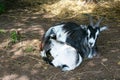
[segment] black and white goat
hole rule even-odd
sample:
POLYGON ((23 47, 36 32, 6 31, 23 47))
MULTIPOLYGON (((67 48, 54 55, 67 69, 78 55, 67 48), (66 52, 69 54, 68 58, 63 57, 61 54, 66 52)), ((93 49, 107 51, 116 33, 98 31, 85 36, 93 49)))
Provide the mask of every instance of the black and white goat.
MULTIPOLYGON (((89 16, 90 24, 88 26, 84 25, 79 25, 75 23, 71 22, 63 23, 50 28, 45 34, 42 41, 41 47, 42 53, 42 57, 46 57, 43 55, 46 55, 47 51, 51 50, 50 49, 50 46, 47 46, 50 44, 49 40, 50 42, 50 37, 52 37, 56 39, 57 41, 69 44, 69 46, 70 46, 76 49, 77 53, 79 53, 82 58, 91 58, 96 55, 96 41, 98 36, 100 32, 108 28, 106 26, 100 27, 99 28, 100 21, 101 23, 102 17, 94 26, 93 21, 91 16, 89 16), (42 52, 45 51, 44 53, 42 52)), ((63 50, 66 50, 64 51, 68 50, 68 48, 63 50)), ((53 51, 51 52, 57 52, 55 51, 57 50, 53 51)), ((63 51, 60 51, 57 53, 61 52, 63 51)), ((63 56, 65 54, 64 52, 63 56)))

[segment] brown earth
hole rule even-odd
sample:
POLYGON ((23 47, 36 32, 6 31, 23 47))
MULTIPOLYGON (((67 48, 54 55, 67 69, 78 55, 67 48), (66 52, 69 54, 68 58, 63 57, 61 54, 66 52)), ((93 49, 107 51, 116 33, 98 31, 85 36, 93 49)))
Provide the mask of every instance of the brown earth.
MULTIPOLYGON (((5 14, 0 15, 0 29, 3 29, 4 31, 0 33, 0 80, 120 80, 120 24, 119 24, 115 21, 111 19, 106 22, 109 26, 109 29, 101 34, 97 42, 100 55, 99 57, 96 57, 90 60, 84 60, 82 64, 74 70, 66 72, 63 72, 59 69, 47 64, 42 60, 40 55, 39 52, 39 45, 41 38, 41 37, 48 28, 54 24, 55 24, 62 21, 58 19, 54 17, 55 18, 47 18, 52 15, 45 15, 41 13, 36 12, 32 13, 32 12, 28 10, 29 11, 16 10, 18 11, 9 12, 5 14), (14 44, 10 44, 10 32, 13 30, 19 31, 22 37, 20 41, 14 44)), ((72 19, 66 20, 67 21, 75 21, 78 23, 80 22, 72 19)), ((84 19, 84 21, 80 21, 85 23, 88 19, 84 19)))

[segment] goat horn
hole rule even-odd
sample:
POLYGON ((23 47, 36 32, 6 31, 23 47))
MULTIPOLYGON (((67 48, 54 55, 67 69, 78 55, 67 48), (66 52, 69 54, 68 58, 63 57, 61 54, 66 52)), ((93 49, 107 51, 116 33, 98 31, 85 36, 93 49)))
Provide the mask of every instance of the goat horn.
POLYGON ((93 26, 93 19, 91 15, 89 15, 89 17, 90 25, 93 26))
POLYGON ((100 23, 103 19, 103 17, 100 19, 99 19, 95 26, 95 27, 99 27, 100 23))

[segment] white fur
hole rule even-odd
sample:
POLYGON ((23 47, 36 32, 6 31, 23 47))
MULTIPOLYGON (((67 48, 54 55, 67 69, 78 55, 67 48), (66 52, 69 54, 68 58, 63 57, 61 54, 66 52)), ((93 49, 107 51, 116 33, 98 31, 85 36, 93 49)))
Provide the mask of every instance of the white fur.
POLYGON ((95 43, 95 39, 93 38, 91 38, 87 41, 89 42, 89 46, 93 47, 95 43), (90 43, 91 43, 91 44, 90 45, 90 43))
POLYGON ((54 29, 53 28, 52 26, 51 28, 49 28, 47 32, 46 32, 44 36, 45 38, 49 36, 50 36, 50 32, 54 29))
POLYGON ((55 33, 57 40, 62 42, 66 42, 67 34, 68 33, 63 30, 63 26, 66 24, 62 24, 60 25, 54 26, 49 29, 48 30, 45 35, 45 38, 52 35, 49 33, 52 31, 55 33))
POLYGON ((67 31, 66 33, 63 29, 64 24, 61 25, 55 26, 54 27, 54 31, 56 35, 58 41, 65 42, 67 37, 67 31))
POLYGON ((51 55, 55 58, 54 59, 52 62, 55 67, 59 67, 63 65, 67 65, 69 67, 65 67, 61 70, 66 71, 67 71, 75 69, 82 61, 82 56, 81 58, 80 54, 77 53, 76 49, 75 49, 72 47, 66 44, 62 44, 54 40, 51 40, 51 52, 50 50, 51 55), (77 64, 76 63, 77 58, 78 56, 79 60, 77 64))
POLYGON ((88 36, 89 37, 91 33, 89 29, 87 30, 88 36))
POLYGON ((60 24, 62 25, 59 25, 52 27, 49 29, 48 30, 45 35, 45 38, 51 35, 52 34, 50 34, 52 30, 54 32, 56 36, 58 41, 65 42, 67 37, 67 31, 66 33, 63 29, 64 24, 60 24))
POLYGON ((106 26, 104 26, 100 28, 100 31, 103 31, 109 28, 106 26))
MULTIPOLYGON (((94 46, 99 33, 99 30, 97 30, 97 32, 95 34, 95 40, 92 36, 89 40, 88 38, 88 42, 88 43, 90 47, 93 47, 94 46), (91 43, 91 44, 90 45, 90 43, 91 43)), ((88 33, 88 37, 89 38, 91 33, 89 29, 87 31, 88 33)))
POLYGON ((90 52, 88 56, 89 59, 93 58, 92 49, 90 49, 90 52))
POLYGON ((41 51, 41 56, 43 57, 47 57, 45 51, 43 51, 45 50, 41 51))

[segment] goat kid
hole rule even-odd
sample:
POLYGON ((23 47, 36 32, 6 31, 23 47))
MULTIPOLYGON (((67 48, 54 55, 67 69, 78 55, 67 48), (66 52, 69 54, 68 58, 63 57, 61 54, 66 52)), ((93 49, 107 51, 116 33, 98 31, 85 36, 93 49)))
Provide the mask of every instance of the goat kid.
POLYGON ((44 60, 56 67, 58 67, 62 69, 62 71, 69 71, 74 69, 78 66, 79 66, 82 61, 82 58, 75 48, 65 43, 59 41, 53 40, 55 39, 50 39, 49 45, 47 46, 49 46, 49 50, 47 49, 48 50, 44 49, 41 53, 41 57, 42 56, 44 60), (53 58, 48 57, 50 56, 53 58))

